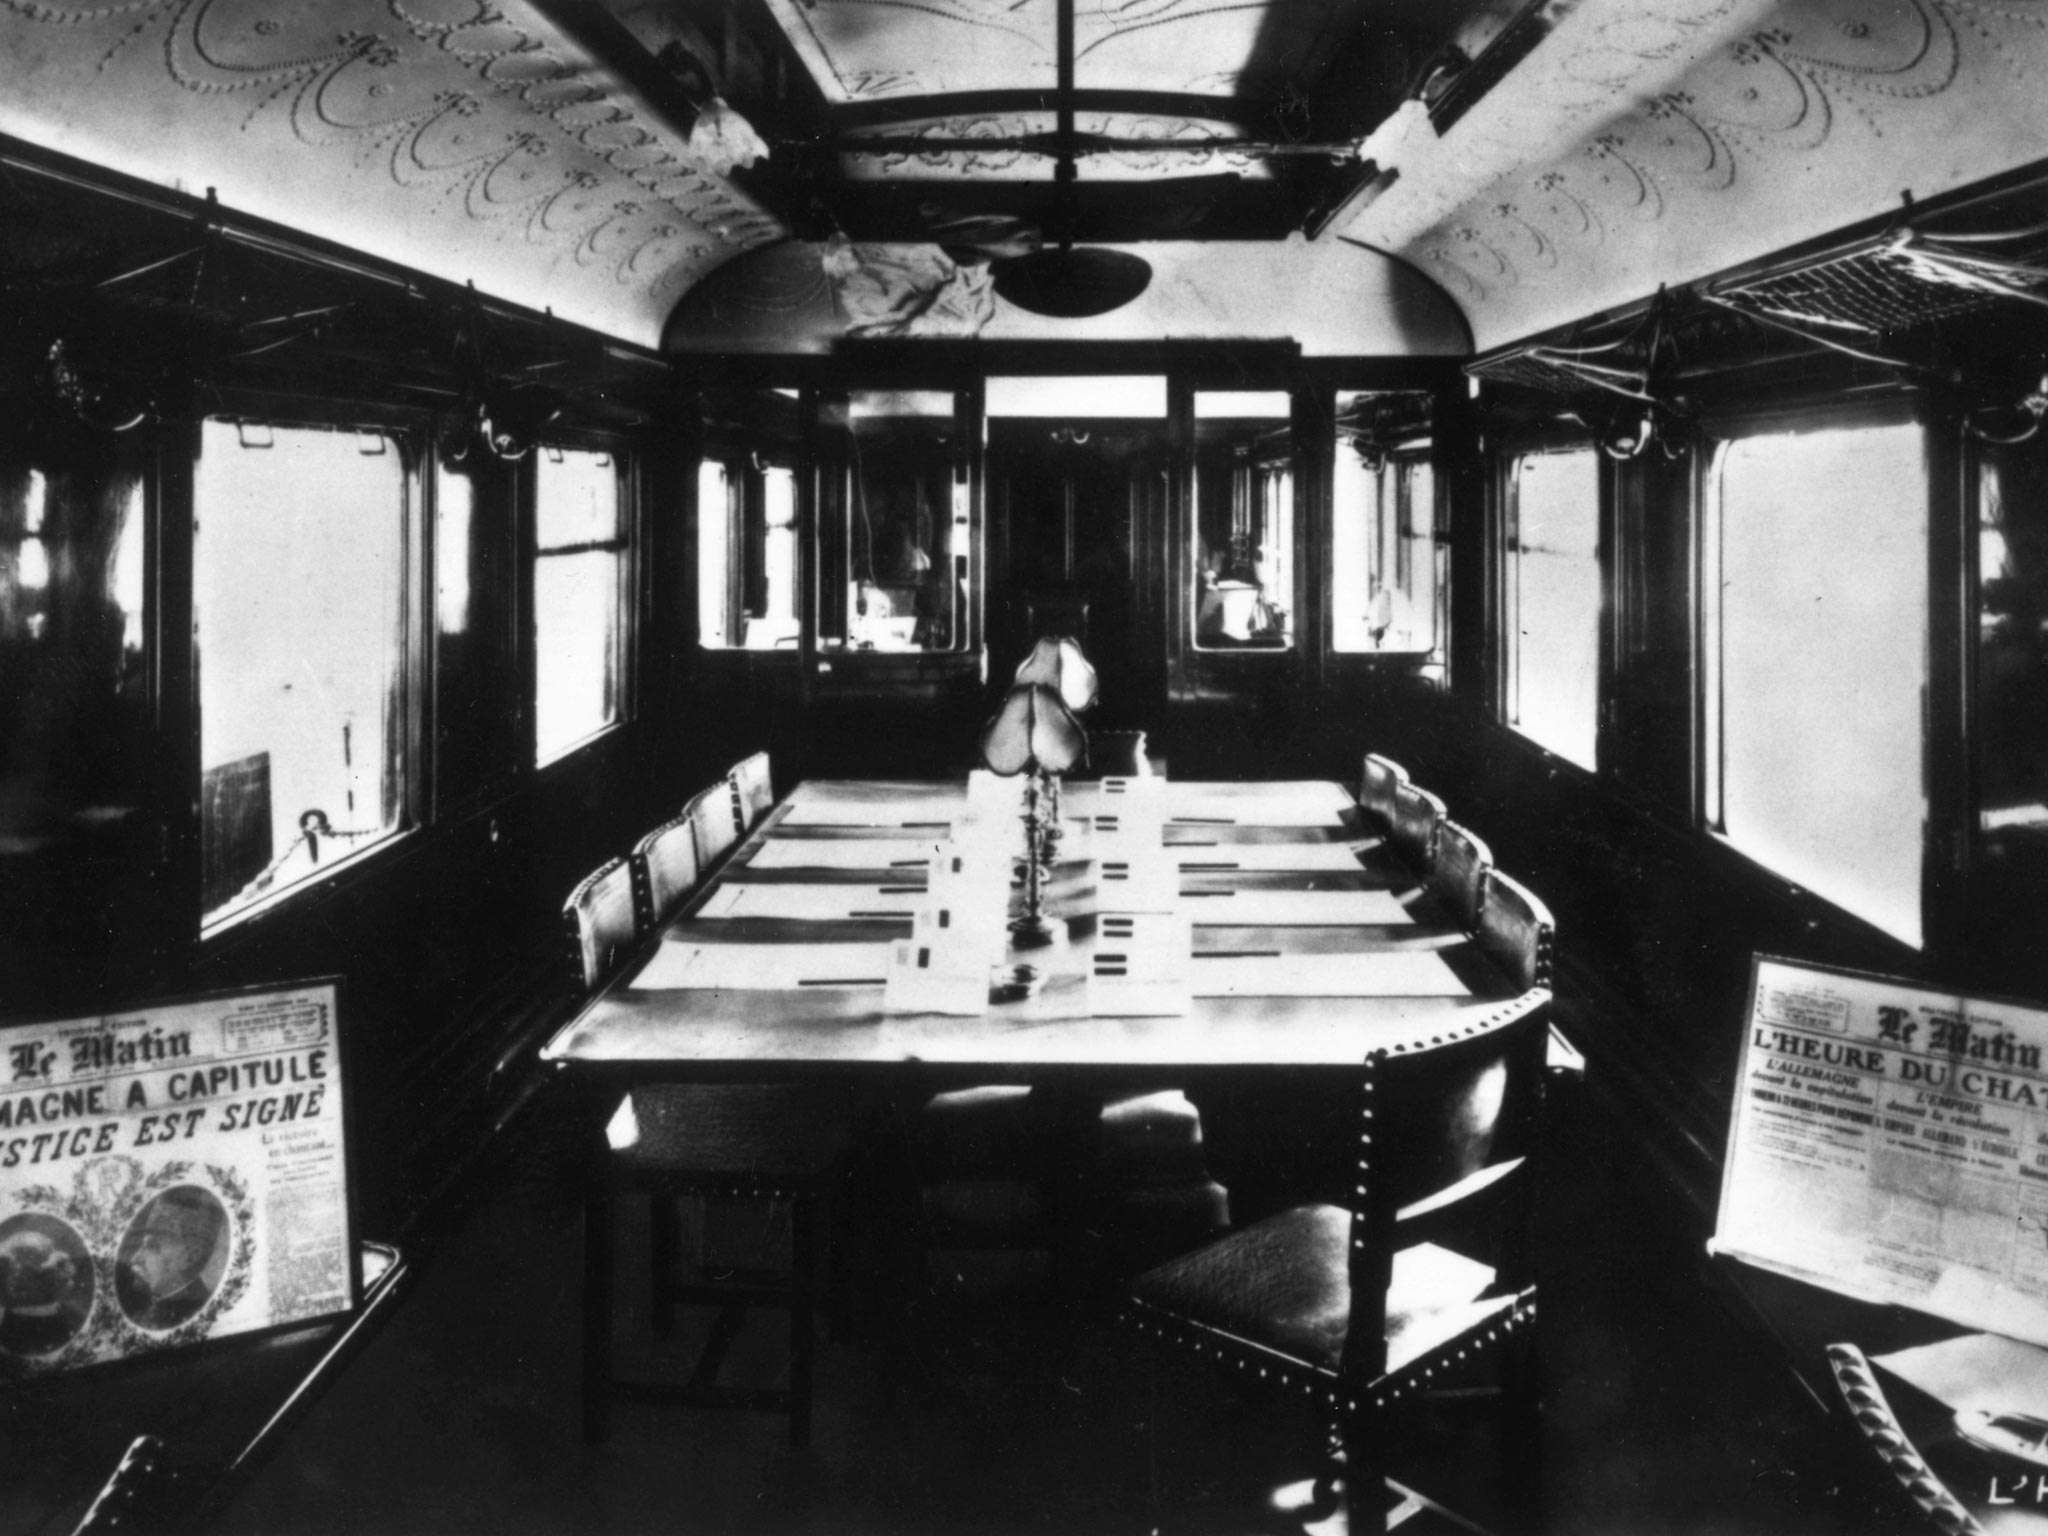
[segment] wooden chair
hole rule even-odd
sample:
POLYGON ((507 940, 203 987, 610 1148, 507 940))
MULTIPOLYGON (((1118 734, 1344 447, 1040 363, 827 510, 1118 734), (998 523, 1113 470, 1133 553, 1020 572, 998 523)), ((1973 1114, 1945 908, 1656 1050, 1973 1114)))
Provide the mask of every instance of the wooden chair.
POLYGON ((699 870, 696 829, 690 816, 679 816, 648 833, 632 851, 631 866, 635 907, 641 932, 650 933, 669 920, 696 884, 699 870))
POLYGON ((736 836, 745 836, 772 808, 775 800, 769 754, 764 751, 755 753, 733 765, 726 776, 730 789, 736 836))
MULTIPOLYGON (((585 1201, 583 1416, 587 1440, 607 1439, 615 1399, 787 1412, 792 1447, 809 1444, 819 1211, 831 1195, 850 1138, 850 1114, 842 1095, 793 1087, 737 1084, 669 1084, 636 1087, 613 1107, 592 1163, 585 1201), (657 1334, 667 1333, 676 1303, 714 1304, 721 1309, 694 1370, 680 1383, 618 1378, 613 1374, 614 1202, 628 1195, 646 1196, 650 1212, 650 1319, 657 1334), (790 1263, 768 1272, 735 1271, 729 1280, 683 1280, 675 1202, 688 1196, 788 1203, 790 1210, 790 1263), (786 1388, 744 1388, 719 1384, 718 1372, 750 1306, 787 1308, 791 1365, 786 1388)), ((636 947, 641 933, 629 865, 614 858, 577 886, 565 906, 576 986, 587 991, 602 986, 636 947)), ((643 841, 669 842, 674 823, 643 841)))
POLYGON ((1526 989, 1553 986, 1554 921, 1546 905, 1511 876, 1494 869, 1487 881, 1477 929, 1478 943, 1491 962, 1517 986, 1526 989))
POLYGON ((1457 1386, 1486 1358, 1495 1358, 1507 1407, 1526 1416, 1503 1432, 1512 1480, 1530 1470, 1514 1453, 1534 1439, 1532 1358, 1526 1352, 1535 1303, 1531 1230, 1548 994, 1532 990, 1471 1024, 1425 1042, 1368 1056, 1362 1074, 1356 1181, 1348 1203, 1296 1206, 1146 1272, 1133 1285, 1125 1321, 1165 1346, 1185 1349, 1312 1399, 1329 1417, 1332 1430, 1321 1488, 1326 1498, 1342 1476, 1351 1507, 1351 1530, 1377 1529, 1383 1506, 1377 1501, 1408 1410, 1422 1394, 1457 1386))
POLYGON ((683 815, 694 828, 699 878, 707 874, 716 863, 738 840, 736 815, 733 809, 729 781, 723 781, 700 792, 686 804, 683 815))
POLYGON ((1089 731, 1086 771, 1072 776, 1091 778, 1118 777, 1150 777, 1154 773, 1147 751, 1147 732, 1140 731, 1089 731))
POLYGON ((1364 757, 1358 801, 1372 823, 1381 831, 1387 831, 1393 823, 1396 789, 1410 782, 1406 770, 1389 759, 1376 754, 1369 754, 1364 757))
POLYGON ((1438 828, 1447 815, 1443 802, 1430 792, 1412 784, 1404 783, 1396 786, 1393 814, 1388 828, 1390 838, 1397 852, 1420 874, 1428 872, 1434 859, 1438 828))
POLYGON ((1480 926, 1482 905, 1492 870, 1492 856, 1486 844, 1466 828, 1445 819, 1437 831, 1434 853, 1427 870, 1425 883, 1433 895, 1451 911, 1459 925, 1471 932, 1480 926))

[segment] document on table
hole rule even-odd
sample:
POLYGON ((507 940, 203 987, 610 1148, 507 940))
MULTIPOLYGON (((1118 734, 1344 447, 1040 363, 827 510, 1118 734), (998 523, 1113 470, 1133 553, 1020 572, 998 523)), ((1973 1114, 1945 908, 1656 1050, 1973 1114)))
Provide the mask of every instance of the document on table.
POLYGON ((641 990, 795 990, 807 988, 878 987, 884 985, 889 947, 887 943, 843 944, 728 944, 683 942, 673 938, 665 941, 629 984, 641 990))
POLYGON ((1182 842, 1165 850, 1182 874, 1211 874, 1241 872, 1357 872, 1361 867, 1358 854, 1370 841, 1362 839, 1354 846, 1342 842, 1328 843, 1236 844, 1205 847, 1182 842))
POLYGON ((746 867, 756 869, 823 868, 901 869, 911 873, 924 872, 945 844, 942 838, 849 839, 778 839, 771 837, 757 847, 746 867))
POLYGON ((909 921, 925 898, 921 881, 916 884, 871 886, 836 884, 763 884, 733 883, 720 886, 693 916, 699 920, 741 917, 761 917, 822 920, 856 918, 885 918, 909 921))
POLYGON ((1198 951, 1188 974, 1193 996, 1333 997, 1470 996, 1470 990, 1438 953, 1426 950, 1366 951, 1343 954, 1232 954, 1198 951))
POLYGON ((1414 920, 1393 891, 1382 890, 1348 891, 1252 890, 1182 891, 1179 904, 1196 925, 1267 925, 1406 924, 1414 920))

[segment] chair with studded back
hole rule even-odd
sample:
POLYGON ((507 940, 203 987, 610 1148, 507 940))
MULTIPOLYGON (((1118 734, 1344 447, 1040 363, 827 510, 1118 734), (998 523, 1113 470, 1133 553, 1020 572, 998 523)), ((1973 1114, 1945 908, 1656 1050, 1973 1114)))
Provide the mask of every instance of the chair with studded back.
POLYGON ((737 836, 743 836, 754 828, 775 804, 770 757, 766 751, 753 754, 734 764, 727 775, 737 836))
POLYGON ((694 830, 699 878, 707 875, 716 863, 738 840, 737 822, 729 781, 721 781, 696 794, 685 806, 683 814, 694 830))
POLYGON ((1393 847, 1417 874, 1427 873, 1434 859, 1438 829, 1447 815, 1443 801, 1430 792, 1412 784, 1404 783, 1397 786, 1393 799, 1394 811, 1388 830, 1393 847))
POLYGON ((631 868, 636 915, 642 932, 650 932, 673 916, 696 884, 699 870, 696 828, 688 814, 677 817, 647 833, 632 851, 631 868))
POLYGON ((1331 1432, 1321 1489, 1327 1498, 1341 1480, 1350 1500, 1352 1530, 1379 1529, 1384 1509, 1378 1497, 1421 1397, 1445 1389, 1467 1394, 1483 1364, 1493 1363, 1504 1407, 1525 1416, 1502 1433, 1504 1505, 1529 1498, 1527 1465, 1512 1448, 1532 1434, 1533 1383, 1526 1343, 1535 1304, 1530 1232, 1548 994, 1535 988, 1456 1028, 1367 1056, 1361 1071, 1355 1184, 1347 1202, 1295 1206, 1146 1272, 1134 1282, 1125 1320, 1166 1347, 1184 1348, 1309 1398, 1327 1414, 1331 1432))
MULTIPOLYGON (((721 1083, 646 1085, 592 1107, 604 1116, 604 1145, 595 1149, 585 1203, 583 1414, 586 1439, 608 1437, 614 1400, 651 1401, 787 1412, 792 1446, 808 1444, 814 1340, 813 1316, 819 1278, 819 1211, 832 1194, 850 1137, 850 1113, 842 1095, 819 1088, 721 1083), (677 1303, 720 1307, 695 1368, 685 1381, 656 1381, 613 1374, 615 1218, 619 1199, 644 1195, 649 1205, 649 1323, 656 1336, 669 1332, 677 1303), (788 1210, 788 1263, 731 1268, 728 1279, 684 1275, 675 1202, 686 1199, 768 1202, 780 1249, 779 1211, 788 1210), (790 1364, 786 1386, 723 1386, 717 1376, 749 1306, 788 1309, 790 1364)), ((647 905, 636 906, 631 870, 625 860, 613 859, 576 887, 566 906, 575 984, 586 993, 601 988, 634 953, 643 933, 642 910, 661 920, 682 897, 669 889, 682 859, 673 822, 644 839, 636 854, 647 905)), ((695 817, 679 821, 695 860, 695 817)), ((723 785, 714 805, 729 829, 723 785)))
POLYGON ((1396 789, 1410 782, 1405 768, 1385 757, 1377 754, 1367 754, 1363 761, 1358 801, 1374 829, 1384 832, 1390 828, 1394 817, 1396 789))
POLYGON ((1446 819, 1438 828, 1433 855, 1426 870, 1425 883, 1432 895, 1448 909, 1458 924, 1469 932, 1478 930, 1486 891, 1492 872, 1492 857, 1488 846, 1471 831, 1446 819))

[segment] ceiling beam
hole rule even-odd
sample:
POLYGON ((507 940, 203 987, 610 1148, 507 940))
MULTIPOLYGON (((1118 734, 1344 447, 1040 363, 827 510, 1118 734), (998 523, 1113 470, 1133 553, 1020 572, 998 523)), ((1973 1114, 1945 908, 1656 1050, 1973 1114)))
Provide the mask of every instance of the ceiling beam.
MULTIPOLYGON (((913 95, 831 106, 832 125, 841 133, 902 123, 957 117, 977 117, 1032 112, 1057 113, 1059 93, 1053 89, 1012 88, 913 95)), ((1074 111, 1189 118, 1245 124, 1262 122, 1275 107, 1271 101, 1182 93, 1074 88, 1069 94, 1074 111)))
MULTIPOLYGON (((674 132, 686 139, 702 105, 692 100, 676 78, 609 12, 588 0, 529 0, 531 7, 561 33, 617 75, 674 132)), ((722 178, 801 238, 817 238, 819 217, 807 184, 770 162, 726 172, 722 178)))

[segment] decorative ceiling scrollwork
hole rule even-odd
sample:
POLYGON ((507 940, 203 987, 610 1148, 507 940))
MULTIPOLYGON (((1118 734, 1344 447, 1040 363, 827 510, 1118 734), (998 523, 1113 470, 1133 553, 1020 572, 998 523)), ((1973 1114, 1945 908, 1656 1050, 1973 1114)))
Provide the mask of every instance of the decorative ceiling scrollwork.
POLYGON ((0 117, 5 132, 189 192, 214 188, 223 203, 636 340, 656 340, 664 311, 682 290, 726 259, 782 235, 781 226, 723 178, 695 161, 685 140, 595 61, 524 8, 465 0, 334 0, 292 6, 249 0, 0 0, 0 49, 14 61, 0 117))
POLYGON ((1342 233, 1401 252, 1442 283, 1474 317, 1480 348, 1542 330, 1591 310, 1640 298, 1651 276, 1681 282, 1754 258, 1769 249, 1863 220, 2048 154, 2048 120, 2038 106, 2048 67, 2048 0, 1660 0, 1648 6, 1588 0, 1528 62, 1526 78, 1513 81, 1437 144, 1410 143, 1401 184, 1342 233), (1468 169, 1462 186, 1433 172, 1455 160, 1468 169), (1529 143, 1558 146, 1536 161, 1526 155, 1529 143))

